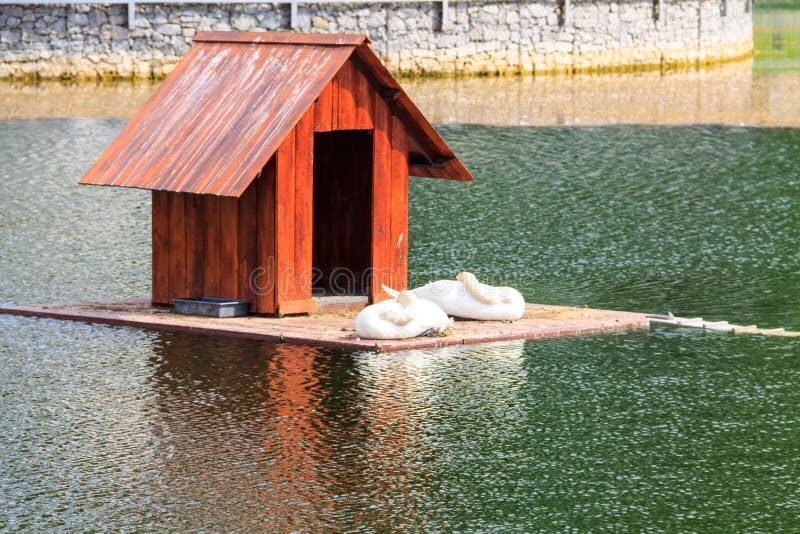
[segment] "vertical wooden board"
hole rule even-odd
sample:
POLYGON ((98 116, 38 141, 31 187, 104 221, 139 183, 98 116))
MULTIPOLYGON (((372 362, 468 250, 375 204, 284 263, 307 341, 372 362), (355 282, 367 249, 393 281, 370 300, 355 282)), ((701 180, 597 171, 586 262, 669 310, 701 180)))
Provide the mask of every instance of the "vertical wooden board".
POLYGON ((262 170, 260 178, 256 179, 257 213, 257 261, 260 275, 256 277, 256 299, 257 305, 255 311, 261 313, 272 313, 276 312, 275 295, 275 272, 276 268, 275 247, 276 210, 275 193, 275 164, 276 158, 272 157, 262 170))
POLYGON ((293 296, 294 300, 311 299, 312 271, 313 216, 314 136, 314 121, 313 110, 308 110, 295 127, 295 200, 294 223, 294 260, 295 284, 293 296))
POLYGON ((220 197, 212 195, 203 195, 203 296, 220 297, 220 281, 221 271, 220 266, 221 248, 220 225, 220 197))
POLYGON ((404 124, 398 118, 393 116, 391 131, 391 236, 390 241, 392 260, 392 268, 391 287, 402 288, 407 287, 408 219, 408 143, 407 134, 404 124))
POLYGON ((234 197, 220 197, 220 297, 227 298, 238 298, 238 291, 239 287, 238 280, 238 199, 234 197))
POLYGON ((152 302, 162 304, 170 304, 169 277, 169 193, 164 191, 152 191, 152 302))
POLYGON ((280 302, 293 299, 295 285, 294 260, 294 252, 295 226, 294 222, 295 208, 295 132, 293 128, 278 148, 276 160, 276 305, 280 308, 280 302))
POLYGON ((338 83, 338 108, 337 113, 338 117, 337 126, 338 130, 356 129, 356 112, 355 89, 354 85, 355 77, 355 68, 351 62, 347 61, 343 66, 337 75, 338 83))
POLYGON ((354 86, 355 90, 356 114, 356 129, 373 129, 372 113, 373 109, 372 90, 366 77, 357 69, 353 67, 354 86))
POLYGON ((339 95, 339 78, 338 74, 330 81, 331 87, 331 129, 334 130, 340 129, 338 123, 339 95))
POLYGON ((390 247, 390 228, 391 224, 390 211, 391 185, 391 123, 392 117, 389 108, 378 94, 374 93, 373 185, 372 198, 372 276, 370 287, 370 297, 373 302, 387 298, 380 285, 390 283, 392 266, 390 247))
POLYGON ((332 94, 333 86, 332 82, 328 82, 323 89, 314 105, 315 121, 314 130, 323 132, 330 131, 332 127, 331 122, 332 122, 333 96, 332 94))
POLYGON ((253 312, 256 308, 254 279, 258 273, 254 272, 257 266, 257 207, 256 184, 252 183, 238 200, 238 275, 239 285, 238 294, 240 299, 246 299, 250 301, 250 308, 253 312))
POLYGON ((186 194, 170 192, 168 196, 169 214, 169 285, 169 300, 188 297, 186 271, 186 241, 185 204, 186 194))
POLYGON ((203 199, 201 195, 195 194, 187 194, 185 198, 186 242, 186 272, 187 280, 186 284, 188 295, 192 297, 204 296, 203 276, 204 272, 203 265, 204 256, 203 249, 204 234, 203 227, 203 199))

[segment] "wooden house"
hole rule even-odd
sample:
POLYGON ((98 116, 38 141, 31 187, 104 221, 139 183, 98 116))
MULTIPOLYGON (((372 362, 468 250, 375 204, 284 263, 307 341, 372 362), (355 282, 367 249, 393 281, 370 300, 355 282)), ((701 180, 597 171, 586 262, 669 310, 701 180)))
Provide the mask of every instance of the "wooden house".
POLYGON ((342 293, 367 295, 372 302, 384 298, 380 284, 404 288, 407 274, 408 175, 469 181, 473 178, 368 46, 368 37, 361 35, 201 32, 185 56, 82 179, 80 183, 152 189, 152 302, 169 305, 174 298, 204 296, 249 299, 251 312, 289 314, 313 311, 315 295, 342 293))

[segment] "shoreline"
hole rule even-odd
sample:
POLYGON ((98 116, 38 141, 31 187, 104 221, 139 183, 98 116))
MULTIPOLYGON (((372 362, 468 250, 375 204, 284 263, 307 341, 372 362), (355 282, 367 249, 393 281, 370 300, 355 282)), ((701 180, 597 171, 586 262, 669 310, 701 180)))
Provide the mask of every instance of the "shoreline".
MULTIPOLYGON (((643 59, 636 59, 632 53, 630 60, 593 63, 591 58, 574 56, 575 63, 564 62, 558 63, 547 62, 541 67, 520 68, 512 65, 505 69, 482 66, 474 70, 469 70, 396 68, 389 71, 399 79, 450 79, 496 77, 542 76, 561 76, 617 74, 695 70, 746 60, 757 54, 750 43, 737 47, 732 51, 722 46, 715 56, 691 48, 672 56, 649 55, 643 59)), ((167 77, 180 60, 179 56, 160 59, 157 66, 152 65, 132 70, 126 69, 122 71, 112 64, 102 64, 87 58, 40 59, 33 62, 0 61, 0 82, 23 82, 27 83, 50 82, 76 83, 87 82, 130 82, 134 83, 161 82, 167 77)), ((117 58, 124 63, 134 62, 131 58, 117 58)))
MULTIPOLYGON (((499 126, 595 126, 620 124, 669 125, 702 124, 720 124, 734 126, 800 127, 800 109, 793 107, 791 95, 800 94, 800 72, 753 73, 753 58, 700 68, 626 73, 579 74, 567 76, 435 77, 402 78, 401 83, 429 120, 436 124, 466 123, 499 126)), ((152 81, 37 81, 0 81, 0 120, 48 118, 131 118, 161 83, 152 81)))

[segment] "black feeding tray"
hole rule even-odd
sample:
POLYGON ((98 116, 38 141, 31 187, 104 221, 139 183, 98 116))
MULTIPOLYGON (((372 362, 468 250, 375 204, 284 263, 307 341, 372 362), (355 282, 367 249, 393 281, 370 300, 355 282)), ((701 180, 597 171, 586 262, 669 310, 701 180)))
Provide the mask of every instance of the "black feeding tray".
POLYGON ((198 315, 211 317, 224 318, 245 316, 248 313, 249 301, 243 300, 228 299, 209 297, 198 297, 194 298, 174 299, 175 312, 182 314, 198 315))

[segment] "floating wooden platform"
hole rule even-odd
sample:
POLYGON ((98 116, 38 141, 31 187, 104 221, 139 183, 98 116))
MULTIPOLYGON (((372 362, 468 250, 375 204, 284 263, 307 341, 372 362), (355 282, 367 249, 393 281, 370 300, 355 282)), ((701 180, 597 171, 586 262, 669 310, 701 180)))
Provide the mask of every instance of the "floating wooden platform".
POLYGON ((392 351, 519 339, 532 339, 607 332, 647 327, 648 321, 645 314, 604 310, 535 304, 528 304, 526 314, 520 321, 508 322, 457 321, 447 336, 439 337, 424 337, 402 340, 362 340, 355 336, 354 325, 355 311, 322 313, 311 316, 273 317, 253 316, 221 319, 175 314, 170 307, 153 307, 148 299, 131 299, 62 303, 42 305, 0 307, 0 313, 117 325, 133 326, 166 331, 182 331, 351 350, 392 351))

